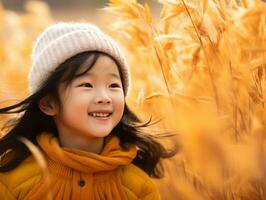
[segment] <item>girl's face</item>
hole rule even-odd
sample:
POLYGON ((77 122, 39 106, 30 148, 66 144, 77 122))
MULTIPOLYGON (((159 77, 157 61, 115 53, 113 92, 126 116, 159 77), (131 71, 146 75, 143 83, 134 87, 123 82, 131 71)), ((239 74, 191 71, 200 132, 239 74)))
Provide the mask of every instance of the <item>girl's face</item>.
POLYGON ((101 55, 98 59, 93 67, 85 74, 74 79, 70 85, 66 86, 63 84, 59 85, 59 96, 61 103, 61 107, 54 116, 55 121, 60 136, 66 135, 69 136, 75 136, 88 139, 102 138, 108 135, 121 119, 123 114, 125 102, 121 79, 119 73, 116 63, 109 57, 105 55, 101 55))

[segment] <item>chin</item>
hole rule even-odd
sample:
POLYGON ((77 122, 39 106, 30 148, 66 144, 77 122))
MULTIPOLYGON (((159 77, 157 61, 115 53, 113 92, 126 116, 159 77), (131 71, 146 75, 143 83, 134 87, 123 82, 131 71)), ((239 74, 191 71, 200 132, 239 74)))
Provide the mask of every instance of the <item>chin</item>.
POLYGON ((108 136, 111 132, 112 131, 94 131, 93 134, 94 132, 93 136, 101 138, 104 137, 108 136))

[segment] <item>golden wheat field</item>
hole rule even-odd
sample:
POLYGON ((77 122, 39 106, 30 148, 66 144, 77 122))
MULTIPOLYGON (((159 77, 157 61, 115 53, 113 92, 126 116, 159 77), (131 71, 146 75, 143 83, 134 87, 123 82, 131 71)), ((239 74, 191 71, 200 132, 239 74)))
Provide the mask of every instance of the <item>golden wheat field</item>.
MULTIPOLYGON (((161 6, 159 18, 154 20, 148 4, 141 4, 134 0, 110 0, 108 6, 102 10, 113 18, 110 27, 104 27, 121 45, 125 51, 131 70, 131 82, 130 94, 127 99, 128 103, 144 121, 150 118, 161 121, 149 128, 152 133, 173 132, 177 134, 174 141, 178 144, 179 152, 175 157, 165 163, 165 177, 159 180, 155 180, 160 190, 162 199, 173 200, 262 200, 266 198, 266 98, 266 3, 258 0, 158 0, 161 6)), ((30 1, 26 5, 27 12, 22 14, 14 13, 0 6, 0 107, 24 98, 27 94, 27 73, 30 66, 30 54, 33 41, 44 28, 54 21, 46 4, 40 2, 30 1)), ((174 142, 164 140, 165 144, 171 147, 174 142)), ((1 124, 5 121, 8 116, 1 117, 1 124)))

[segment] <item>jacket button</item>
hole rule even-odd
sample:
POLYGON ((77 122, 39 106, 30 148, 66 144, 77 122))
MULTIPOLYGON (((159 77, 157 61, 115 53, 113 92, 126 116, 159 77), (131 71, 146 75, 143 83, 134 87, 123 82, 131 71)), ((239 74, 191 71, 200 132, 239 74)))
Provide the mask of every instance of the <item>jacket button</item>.
POLYGON ((82 179, 81 178, 78 182, 78 184, 80 187, 84 187, 85 185, 85 181, 82 179))

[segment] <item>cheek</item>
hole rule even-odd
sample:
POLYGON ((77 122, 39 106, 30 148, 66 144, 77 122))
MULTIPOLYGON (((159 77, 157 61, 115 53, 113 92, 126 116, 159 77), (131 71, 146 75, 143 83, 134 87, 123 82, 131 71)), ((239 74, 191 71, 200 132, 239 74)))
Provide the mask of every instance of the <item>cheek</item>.
POLYGON ((67 99, 64 103, 64 115, 68 117, 75 118, 78 116, 80 116, 81 113, 86 112, 87 112, 87 108, 88 104, 86 102, 88 102, 84 100, 83 96, 79 96, 81 95, 77 96, 75 96, 79 98, 71 98, 67 99))
POLYGON ((123 94, 119 95, 118 95, 113 99, 113 103, 115 107, 115 108, 121 117, 122 117, 125 105, 125 100, 123 94))

